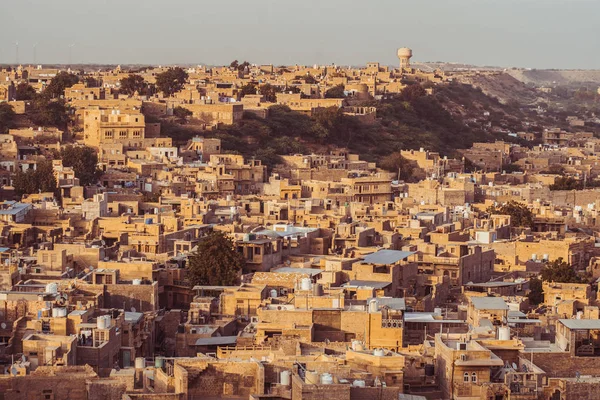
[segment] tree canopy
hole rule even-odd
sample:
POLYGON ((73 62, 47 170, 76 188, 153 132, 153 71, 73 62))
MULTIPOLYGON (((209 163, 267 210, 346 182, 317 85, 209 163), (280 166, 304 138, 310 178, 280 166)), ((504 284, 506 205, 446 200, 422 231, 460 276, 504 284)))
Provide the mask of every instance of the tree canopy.
POLYGON ((13 126, 14 119, 16 115, 13 108, 10 104, 6 103, 0 103, 0 134, 7 133, 9 128, 13 126))
POLYGON ((44 95, 36 95, 32 101, 30 110, 28 114, 32 122, 41 126, 53 126, 65 129, 68 121, 68 117, 66 104, 63 99, 49 99, 44 95))
POLYGON ((280 90, 276 87, 268 83, 267 83, 260 86, 259 89, 260 94, 264 97, 267 102, 276 102, 276 97, 280 90))
POLYGON ((56 180, 55 178, 51 161, 48 160, 37 163, 36 169, 29 169, 24 172, 19 169, 13 179, 13 184, 16 194, 20 197, 25 194, 29 194, 41 192, 53 192, 57 197, 59 193, 56 180))
POLYGON ((72 167, 76 177, 80 179, 80 185, 85 186, 96 184, 102 172, 97 167, 98 157, 96 150, 87 146, 74 146, 70 145, 62 148, 61 147, 60 156, 63 162, 63 166, 68 167, 72 167))
POLYGON ((32 100, 37 94, 34 88, 26 82, 20 82, 16 87, 16 89, 15 100, 19 101, 32 100))
POLYGON ((413 181, 413 175, 414 167, 412 163, 402 156, 400 152, 396 152, 384 157, 383 157, 380 164, 381 168, 398 174, 398 180, 408 181, 413 181))
POLYGON ((68 88, 79 82, 79 78, 75 75, 64 71, 60 72, 54 77, 52 79, 48 85, 44 90, 43 94, 50 98, 57 98, 63 95, 66 88, 68 88))
POLYGON ((168 97, 181 90, 186 82, 188 77, 188 75, 186 71, 179 67, 175 67, 163 72, 156 75, 156 86, 158 90, 162 92, 165 97, 168 97))
POLYGON ((193 114, 192 111, 180 106, 178 106, 173 109, 173 115, 180 120, 183 121, 193 114))
POLYGON ((247 95, 253 95, 257 93, 257 88, 255 84, 251 82, 247 84, 242 86, 239 91, 239 92, 242 98, 243 97, 247 95))
POLYGON ((225 234, 219 231, 213 231, 199 242, 197 251, 190 256, 188 267, 188 276, 192 285, 234 285, 238 283, 240 274, 245 264, 245 260, 242 255, 235 250, 233 241, 225 234))
POLYGON ((140 94, 144 92, 147 86, 146 82, 142 76, 135 74, 130 74, 129 76, 125 77, 120 80, 120 91, 130 96, 134 95, 135 92, 139 92, 137 93, 140 94))
POLYGON ((544 301, 543 285, 541 280, 537 278, 532 278, 529 282, 529 292, 527 296, 529 300, 530 304, 536 306, 544 301))
POLYGON ((344 92, 344 85, 340 84, 329 89, 324 93, 324 97, 327 98, 345 98, 346 96, 344 92))
POLYGON ((528 208, 525 204, 519 203, 515 201, 511 201, 499 206, 493 206, 489 207, 487 211, 492 214, 510 215, 511 219, 511 226, 516 227, 526 227, 533 228, 533 213, 528 208))
POLYGON ((583 283, 586 281, 581 276, 577 274, 571 265, 566 262, 561 258, 556 259, 556 260, 546 263, 540 273, 541 280, 548 282, 567 283, 583 283))

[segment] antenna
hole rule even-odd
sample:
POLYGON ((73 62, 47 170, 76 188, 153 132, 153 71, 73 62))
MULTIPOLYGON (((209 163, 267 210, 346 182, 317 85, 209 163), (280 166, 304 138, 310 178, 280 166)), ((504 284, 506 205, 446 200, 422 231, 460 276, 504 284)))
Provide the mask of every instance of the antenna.
POLYGON ((36 54, 36 50, 38 43, 34 43, 33 46, 33 59, 34 69, 36 64, 37 59, 36 54))
POLYGON ((16 64, 18 67, 19 63, 19 41, 15 42, 15 48, 16 64))
POLYGON ((75 45, 74 43, 73 43, 69 45, 69 66, 73 65, 72 64, 72 50, 75 45))

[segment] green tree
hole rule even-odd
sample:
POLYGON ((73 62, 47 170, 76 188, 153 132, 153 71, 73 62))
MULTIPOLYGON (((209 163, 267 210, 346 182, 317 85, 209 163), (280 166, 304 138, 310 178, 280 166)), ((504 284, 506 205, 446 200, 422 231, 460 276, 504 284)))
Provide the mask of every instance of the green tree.
POLYGON ((87 76, 84 80, 85 83, 87 88, 99 87, 101 86, 100 83, 99 79, 97 79, 91 76, 87 76))
POLYGON ((399 96, 401 100, 411 102, 418 98, 422 97, 426 95, 426 91, 421 85, 417 84, 412 84, 405 87, 402 91, 399 96))
POLYGON ((0 133, 7 133, 9 128, 13 126, 14 119, 16 115, 13 108, 10 104, 6 103, 0 103, 0 133))
POLYGON ((193 115, 192 111, 180 106, 178 106, 173 109, 173 115, 177 118, 183 121, 185 121, 187 117, 193 115))
POLYGON ((33 99, 29 113, 30 120, 36 124, 42 126, 53 126, 61 128, 65 128, 68 121, 68 117, 66 104, 63 99, 49 99, 44 95, 37 96, 33 99))
POLYGON ((571 177, 560 176, 555 180, 554 184, 550 185, 549 189, 553 191, 562 190, 579 190, 583 189, 583 182, 571 177))
POLYGON ((257 93, 257 89, 255 84, 250 82, 250 83, 247 84, 242 86, 239 91, 239 92, 242 98, 243 97, 247 95, 253 95, 257 93))
POLYGON ((230 68, 237 69, 239 67, 239 63, 237 59, 233 61, 230 64, 230 68))
POLYGON ((135 74, 130 74, 129 76, 125 77, 120 80, 120 91, 130 96, 134 95, 135 92, 138 92, 138 94, 142 94, 146 89, 147 85, 143 77, 139 75, 135 74))
POLYGON ((237 68, 239 71, 243 71, 245 68, 250 66, 251 64, 249 62, 245 61, 243 63, 238 65, 237 68))
POLYGON ((64 71, 58 73, 50 82, 44 90, 43 94, 50 98, 57 98, 64 95, 65 89, 71 87, 79 82, 79 77, 75 75, 64 71))
POLYGON ((192 285, 222 285, 227 286, 239 283, 239 276, 245 264, 242 254, 236 251, 233 241, 225 234, 219 231, 213 231, 201 240, 198 245, 197 251, 190 256, 188 267, 188 277, 192 285))
POLYGON ((312 76, 313 75, 306 73, 308 74, 300 79, 304 79, 305 83, 308 84, 316 84, 317 82, 316 78, 312 76))
POLYGON ((98 168, 98 156, 96 150, 87 146, 77 146, 69 145, 60 149, 60 157, 63 162, 63 166, 68 167, 72 167, 76 177, 79 178, 81 186, 87 186, 96 184, 102 172, 98 168))
POLYGON ((29 169, 25 172, 18 170, 13 179, 13 185, 16 193, 20 198, 25 194, 31 194, 41 192, 53 192, 57 197, 59 193, 56 180, 55 178, 51 161, 43 161, 38 163, 37 164, 36 169, 29 169))
POLYGON ((529 292, 527 296, 531 305, 537 305, 543 302, 544 300, 543 285, 541 280, 537 278, 532 278, 529 282, 529 292))
POLYGON ((344 92, 344 85, 340 84, 340 85, 335 86, 327 90, 324 95, 325 98, 345 98, 346 96, 344 92))
POLYGON ((398 173, 398 179, 405 181, 411 181, 413 177, 414 166, 407 159, 402 156, 400 152, 395 152, 383 158, 380 163, 381 168, 394 173, 398 173))
POLYGON ((162 92, 165 97, 168 97, 181 90, 188 79, 188 75, 186 71, 179 67, 175 67, 163 72, 156 75, 156 86, 158 90, 162 92))
POLYGON ((268 83, 265 84, 260 86, 259 89, 260 94, 266 98, 264 99, 268 102, 276 102, 277 93, 280 92, 277 87, 274 86, 268 83))
POLYGON ((15 100, 22 101, 27 100, 31 100, 37 95, 35 89, 30 85, 26 82, 20 82, 16 87, 16 89, 15 100))
POLYGON ((547 282, 568 283, 582 283, 586 281, 582 277, 577 274, 571 265, 566 262, 561 258, 556 259, 556 260, 546 263, 540 272, 540 276, 542 280, 547 282))
POLYGON ((511 226, 516 227, 524 227, 533 228, 533 215, 532 211, 525 205, 512 200, 500 206, 490 206, 487 211, 492 214, 510 215, 511 219, 511 226))

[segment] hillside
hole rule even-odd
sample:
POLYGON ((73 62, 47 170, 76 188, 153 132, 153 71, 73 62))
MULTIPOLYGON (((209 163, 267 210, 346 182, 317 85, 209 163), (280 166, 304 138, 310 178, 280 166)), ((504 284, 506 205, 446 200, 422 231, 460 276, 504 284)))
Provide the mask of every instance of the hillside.
POLYGON ((494 72, 496 73, 475 74, 464 75, 456 77, 459 82, 471 85, 481 89, 486 95, 497 98, 501 102, 506 104, 514 101, 524 104, 530 104, 536 102, 539 98, 539 93, 532 88, 528 87, 524 83, 508 73, 500 72, 494 72))
POLYGON ((600 70, 542 70, 534 69, 530 70, 516 69, 507 70, 507 74, 509 74, 518 80, 526 84, 530 84, 536 86, 576 85, 587 84, 591 84, 600 85, 600 70))
POLYGON ((400 95, 367 104, 377 106, 377 119, 375 123, 366 124, 346 115, 339 109, 323 109, 312 118, 282 106, 271 106, 268 118, 262 119, 247 113, 239 123, 208 132, 198 132, 191 126, 169 123, 163 123, 164 134, 172 137, 176 143, 182 143, 197 134, 221 138, 225 150, 237 152, 246 156, 262 159, 270 167, 279 161, 278 155, 306 152, 325 152, 334 148, 344 147, 370 161, 377 161, 389 154, 402 149, 417 149, 422 147, 450 156, 457 155, 456 150, 470 147, 476 141, 510 140, 506 133, 494 133, 487 125, 492 125, 506 132, 521 130, 523 117, 517 107, 510 107, 487 95, 483 91, 464 84, 453 83, 442 86, 436 86, 433 95, 426 95, 424 89, 418 86, 411 87, 400 95))

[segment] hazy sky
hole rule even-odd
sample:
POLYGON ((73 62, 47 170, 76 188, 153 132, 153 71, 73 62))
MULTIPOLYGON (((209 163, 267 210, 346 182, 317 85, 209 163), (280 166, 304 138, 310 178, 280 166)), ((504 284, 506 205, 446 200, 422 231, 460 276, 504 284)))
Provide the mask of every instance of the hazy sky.
POLYGON ((397 64, 395 53, 397 47, 411 47, 416 61, 445 61, 489 65, 540 68, 573 68, 600 69, 600 0, 296 0, 0 0, 0 63, 14 63, 16 59, 15 41, 19 43, 19 62, 32 63, 35 43, 37 63, 68 63, 71 44, 73 63, 141 63, 164 64, 187 63, 228 64, 234 59, 247 60, 253 63, 362 65, 372 60, 386 64, 397 64))

